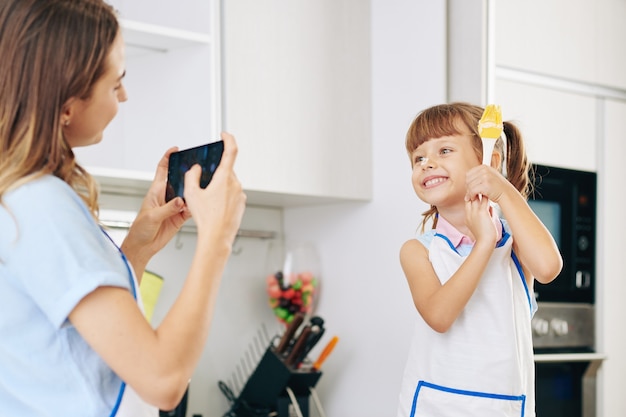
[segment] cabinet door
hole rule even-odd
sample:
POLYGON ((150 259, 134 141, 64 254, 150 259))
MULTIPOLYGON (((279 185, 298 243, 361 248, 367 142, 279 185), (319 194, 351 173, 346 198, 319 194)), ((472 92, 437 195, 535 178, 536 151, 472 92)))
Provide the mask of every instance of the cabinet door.
POLYGON ((529 0, 525 1, 511 0, 498 0, 493 2, 496 12, 496 31, 495 44, 497 65, 516 68, 565 78, 621 88, 626 88, 626 82, 623 76, 626 71, 626 55, 616 51, 624 51, 623 42, 626 37, 626 3, 622 0, 529 0))
POLYGON ((237 137, 239 145, 238 174, 246 189, 296 196, 363 200, 371 198, 372 179, 371 144, 371 98, 369 32, 369 3, 358 0, 324 0, 284 1, 230 0, 224 3, 224 30, 223 49, 225 97, 224 126, 237 137))
POLYGON ((504 119, 515 121, 521 131, 527 147, 528 157, 532 162, 569 168, 596 171, 596 100, 592 97, 509 81, 499 80, 496 83, 496 101, 502 105, 504 119))

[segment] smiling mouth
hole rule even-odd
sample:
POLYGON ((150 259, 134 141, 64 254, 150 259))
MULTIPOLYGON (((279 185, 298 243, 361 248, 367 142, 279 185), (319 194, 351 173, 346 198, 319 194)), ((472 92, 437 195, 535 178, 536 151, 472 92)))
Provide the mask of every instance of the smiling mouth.
POLYGON ((434 178, 430 178, 423 182, 423 186, 426 188, 430 188, 438 185, 442 183, 447 181, 447 177, 438 177, 434 178))

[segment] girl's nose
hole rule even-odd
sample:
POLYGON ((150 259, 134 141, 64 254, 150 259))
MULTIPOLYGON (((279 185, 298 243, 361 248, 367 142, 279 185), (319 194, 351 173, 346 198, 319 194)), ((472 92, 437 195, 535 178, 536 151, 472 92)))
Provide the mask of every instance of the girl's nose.
POLYGON ((435 163, 436 162, 432 159, 427 157, 424 157, 419 163, 419 164, 422 168, 423 169, 431 169, 434 167, 435 163))

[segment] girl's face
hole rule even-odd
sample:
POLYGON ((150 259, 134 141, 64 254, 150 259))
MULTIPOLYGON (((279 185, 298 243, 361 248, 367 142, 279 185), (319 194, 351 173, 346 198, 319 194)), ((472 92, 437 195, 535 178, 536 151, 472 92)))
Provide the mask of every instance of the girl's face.
POLYGON ((412 181, 414 189, 421 200, 437 207, 439 211, 451 206, 464 205, 464 199, 466 192, 466 172, 481 163, 473 146, 473 135, 467 131, 460 134, 430 139, 419 145, 411 155, 413 166, 412 181))
POLYGON ((91 96, 87 99, 71 98, 65 105, 61 121, 65 137, 70 147, 86 146, 98 143, 102 140, 104 130, 117 113, 119 103, 126 101, 127 97, 122 81, 125 74, 124 42, 122 36, 118 34, 107 57, 105 74, 94 84, 91 96))

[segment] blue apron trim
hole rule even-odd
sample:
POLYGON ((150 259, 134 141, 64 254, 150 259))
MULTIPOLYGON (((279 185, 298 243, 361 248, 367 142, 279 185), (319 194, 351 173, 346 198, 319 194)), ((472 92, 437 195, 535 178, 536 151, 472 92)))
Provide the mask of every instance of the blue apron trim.
POLYGON ((496 247, 497 248, 503 247, 506 242, 507 242, 511 235, 503 229, 503 234, 501 239, 497 242, 496 247))
POLYGON ((110 417, 114 417, 117 413, 119 409, 123 395, 124 394, 126 385, 123 381, 117 398, 116 403, 110 415, 110 417))
MULTIPOLYGON (((528 302, 531 318, 533 314, 533 308, 530 293, 524 273, 522 269, 521 264, 519 260, 513 251, 511 251, 511 256, 513 260, 517 270, 521 278, 528 302)), ((451 249, 456 253, 460 255, 459 253, 447 236, 436 232, 435 236, 444 239, 448 244, 451 249)), ((508 232, 504 231, 502 237, 498 243, 497 242, 496 248, 502 247, 508 240, 511 236, 508 232)))
MULTIPOLYGON (((457 250, 457 249, 453 244, 448 237, 440 233, 435 233, 434 237, 438 237, 441 238, 446 241, 450 248, 456 253, 460 255, 460 254, 457 250)), ((497 242, 495 247, 498 248, 502 247, 507 242, 511 235, 507 232, 503 230, 503 234, 501 239, 497 242)))
POLYGON ((456 248, 452 243, 447 236, 444 235, 439 233, 435 233, 434 237, 439 237, 445 240, 448 244, 451 249, 456 253, 460 255, 456 248))
POLYGON ((411 410, 410 416, 413 417, 416 409, 417 398, 422 387, 429 388, 449 393, 474 397, 486 398, 498 400, 515 401, 520 401, 522 404, 522 412, 520 417, 523 417, 525 412, 525 407, 526 395, 522 395, 516 396, 512 395, 496 394, 465 390, 455 389, 430 383, 420 380, 416 389, 411 410))
POLYGON ((529 307, 531 314, 531 318, 533 314, 533 308, 530 293, 526 279, 519 260, 513 251, 512 250, 511 255, 512 259, 514 263, 521 278, 522 283, 524 288, 529 305, 529 307))
MULTIPOLYGON (((137 298, 137 293, 135 283, 133 277, 132 271, 130 265, 125 255, 120 248, 104 229, 101 229, 105 235, 113 244, 117 248, 126 267, 129 276, 132 296, 136 300, 137 298)), ((117 413, 119 409, 126 386, 125 382, 123 380, 122 382, 115 405, 109 417, 114 417, 117 413)))
MULTIPOLYGON (((513 251, 511 251, 511 256, 514 263, 521 279, 525 292, 529 307, 530 314, 532 318, 534 312, 531 298, 530 293, 526 279, 521 264, 519 260, 513 251)), ((496 243, 496 248, 500 248, 507 242, 511 235, 503 229, 503 235, 501 239, 496 243)), ((437 233, 433 236, 441 238, 448 243, 449 247, 456 253, 460 255, 460 254, 454 246, 448 237, 439 233, 437 233)))

